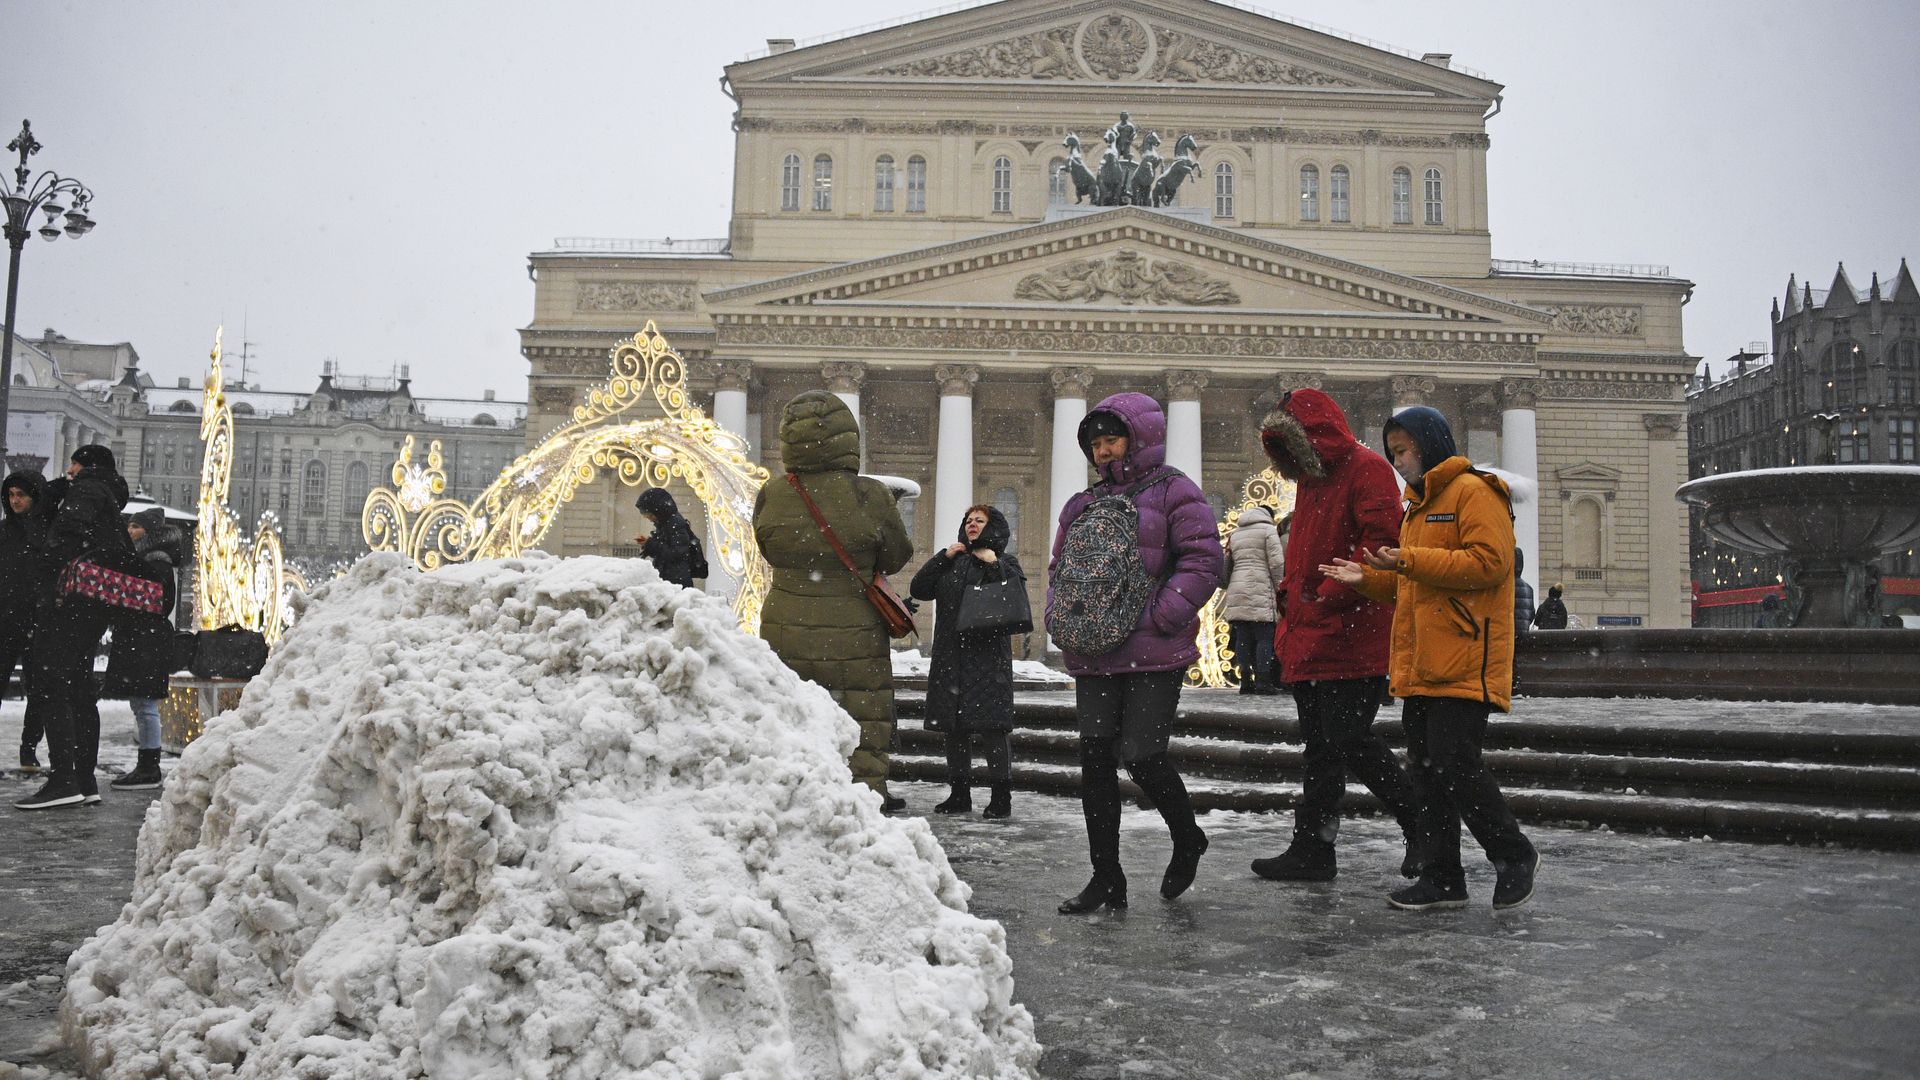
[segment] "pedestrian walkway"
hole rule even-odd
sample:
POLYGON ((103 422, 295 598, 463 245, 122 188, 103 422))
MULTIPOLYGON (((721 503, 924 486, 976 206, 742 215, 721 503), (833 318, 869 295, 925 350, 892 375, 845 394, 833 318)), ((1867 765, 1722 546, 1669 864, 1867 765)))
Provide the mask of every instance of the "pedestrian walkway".
MULTIPOLYGON (((971 910, 1005 925, 1019 999, 1033 1012, 1045 1051, 1041 1075, 1068 1080, 1138 1076, 1195 1078, 1612 1077, 1655 1080, 1808 1076, 1911 1077, 1920 1037, 1920 855, 1690 840, 1541 828, 1528 830, 1544 857, 1536 900, 1510 913, 1490 911, 1491 873, 1470 853, 1470 909, 1417 915, 1389 910, 1382 901, 1400 857, 1397 829, 1368 819, 1346 822, 1339 878, 1326 885, 1284 886, 1252 877, 1246 863, 1283 847, 1290 817, 1216 812, 1201 819, 1214 840, 1192 891, 1173 903, 1156 895, 1168 843, 1156 814, 1129 809, 1122 834, 1133 908, 1075 919, 1053 911, 1087 876, 1081 819, 1074 800, 1017 793, 1011 821, 926 817, 972 896, 971 910)), ((134 840, 152 793, 110 793, 101 808, 10 815, 0 834, 0 1060, 59 1070, 53 1022, 67 954, 95 927, 115 918, 131 887, 134 840)), ((106 705, 103 762, 131 763, 124 706, 106 705)), ((934 784, 898 784, 914 815, 926 814, 946 790, 934 784)), ((18 740, 18 703, 0 711, 0 747, 18 740)), ((29 786, 12 777, 0 784, 8 796, 29 786)))

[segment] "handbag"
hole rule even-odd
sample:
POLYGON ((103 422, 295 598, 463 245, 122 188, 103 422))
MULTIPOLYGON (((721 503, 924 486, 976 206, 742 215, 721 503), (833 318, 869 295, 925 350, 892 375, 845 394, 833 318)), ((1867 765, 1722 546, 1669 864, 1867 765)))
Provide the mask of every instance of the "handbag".
POLYGON ((229 625, 214 630, 200 631, 195 637, 192 658, 188 666, 194 675, 202 678, 247 679, 257 675, 265 665, 269 651, 263 633, 235 625, 229 625))
POLYGON ((1001 580, 977 583, 967 588, 962 597, 955 623, 956 632, 963 634, 989 635, 1030 633, 1033 629, 1030 604, 1024 578, 1017 574, 1006 574, 1001 580))
POLYGON ((876 571, 870 580, 865 580, 795 473, 787 473, 786 478, 799 495, 818 527, 850 574, 863 584, 866 597, 879 613, 890 638, 903 638, 915 633, 911 610, 894 590, 885 575, 876 571))
POLYGON ((147 577, 118 570, 90 560, 91 553, 74 558, 65 566, 59 580, 59 595, 87 597, 108 606, 158 616, 164 611, 165 590, 162 583, 147 577))

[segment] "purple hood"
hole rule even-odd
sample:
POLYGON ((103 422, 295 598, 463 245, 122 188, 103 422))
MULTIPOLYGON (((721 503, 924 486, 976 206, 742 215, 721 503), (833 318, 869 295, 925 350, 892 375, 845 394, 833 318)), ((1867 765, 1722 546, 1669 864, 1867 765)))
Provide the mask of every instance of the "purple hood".
MULTIPOLYGON (((1073 675, 1100 675, 1185 669, 1197 660, 1199 612, 1215 592, 1223 558, 1213 511, 1198 486, 1177 469, 1173 476, 1138 495, 1140 560, 1157 586, 1136 629, 1116 650, 1095 657, 1064 653, 1067 670, 1073 675)), ((1129 430, 1128 455, 1099 468, 1105 482, 1124 486, 1136 482, 1165 463, 1166 417, 1159 404, 1147 395, 1131 392, 1109 396, 1088 413, 1088 420, 1103 412, 1117 416, 1129 430)), ((1049 567, 1058 559, 1068 529, 1095 497, 1092 490, 1073 495, 1062 509, 1049 567)), ((1077 432, 1081 447, 1091 460, 1087 419, 1077 432)), ((1052 605, 1051 581, 1047 604, 1052 605)))

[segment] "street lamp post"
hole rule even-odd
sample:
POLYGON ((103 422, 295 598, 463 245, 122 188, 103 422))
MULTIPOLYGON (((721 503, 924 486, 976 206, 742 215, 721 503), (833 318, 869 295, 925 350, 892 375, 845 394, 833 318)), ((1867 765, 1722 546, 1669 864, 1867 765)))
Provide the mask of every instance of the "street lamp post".
POLYGON ((4 202, 6 217, 4 235, 10 247, 3 334, 0 338, 0 462, 5 462, 9 398, 12 381, 12 357, 17 297, 17 282, 23 246, 30 233, 36 232, 50 242, 63 233, 76 239, 92 229, 95 222, 86 214, 93 193, 79 181, 47 171, 29 183, 28 157, 43 148, 32 135, 29 121, 23 120, 21 132, 6 147, 20 156, 11 186, 0 177, 0 202, 4 202), (47 218, 37 230, 31 227, 34 213, 43 211, 47 218), (64 215, 64 226, 54 224, 64 215))

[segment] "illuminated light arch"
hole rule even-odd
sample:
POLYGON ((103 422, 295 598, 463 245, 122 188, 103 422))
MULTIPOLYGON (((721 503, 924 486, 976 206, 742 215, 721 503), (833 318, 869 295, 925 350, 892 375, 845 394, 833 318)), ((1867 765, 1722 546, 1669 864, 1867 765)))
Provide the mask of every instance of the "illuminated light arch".
POLYGON ((743 631, 756 634, 771 572, 761 556, 751 529, 753 502, 770 473, 745 457, 746 443, 687 402, 684 361, 650 319, 642 331, 610 350, 610 377, 573 410, 571 419, 514 462, 471 504, 445 497, 446 481, 438 440, 430 444, 425 465, 413 461, 414 441, 409 435, 391 472, 393 487, 372 489, 363 507, 363 536, 371 551, 399 551, 425 571, 450 563, 513 557, 537 546, 579 488, 606 470, 627 486, 666 486, 672 480, 684 481, 706 508, 711 563, 739 585, 731 605, 743 631), (622 415, 650 394, 666 416, 647 420, 622 420, 622 415))
POLYGON ((235 454, 233 413, 224 391, 222 356, 223 327, 217 329, 204 386, 200 432, 204 447, 194 551, 198 572, 195 600, 197 626, 210 630, 234 624, 262 632, 270 646, 276 644, 292 617, 291 593, 306 590, 299 573, 286 569, 277 516, 268 510, 261 511, 251 541, 243 537, 240 519, 227 503, 235 454))
MULTIPOLYGON (((1201 611, 1199 637, 1200 658, 1186 670, 1185 686, 1219 688, 1235 685, 1233 676, 1230 623, 1219 615, 1226 593, 1218 589, 1201 611)), ((1266 506, 1273 514, 1276 524, 1294 509, 1296 487, 1270 467, 1247 479, 1242 488, 1243 502, 1227 513, 1217 527, 1223 542, 1231 535, 1242 513, 1257 505, 1266 506)))

